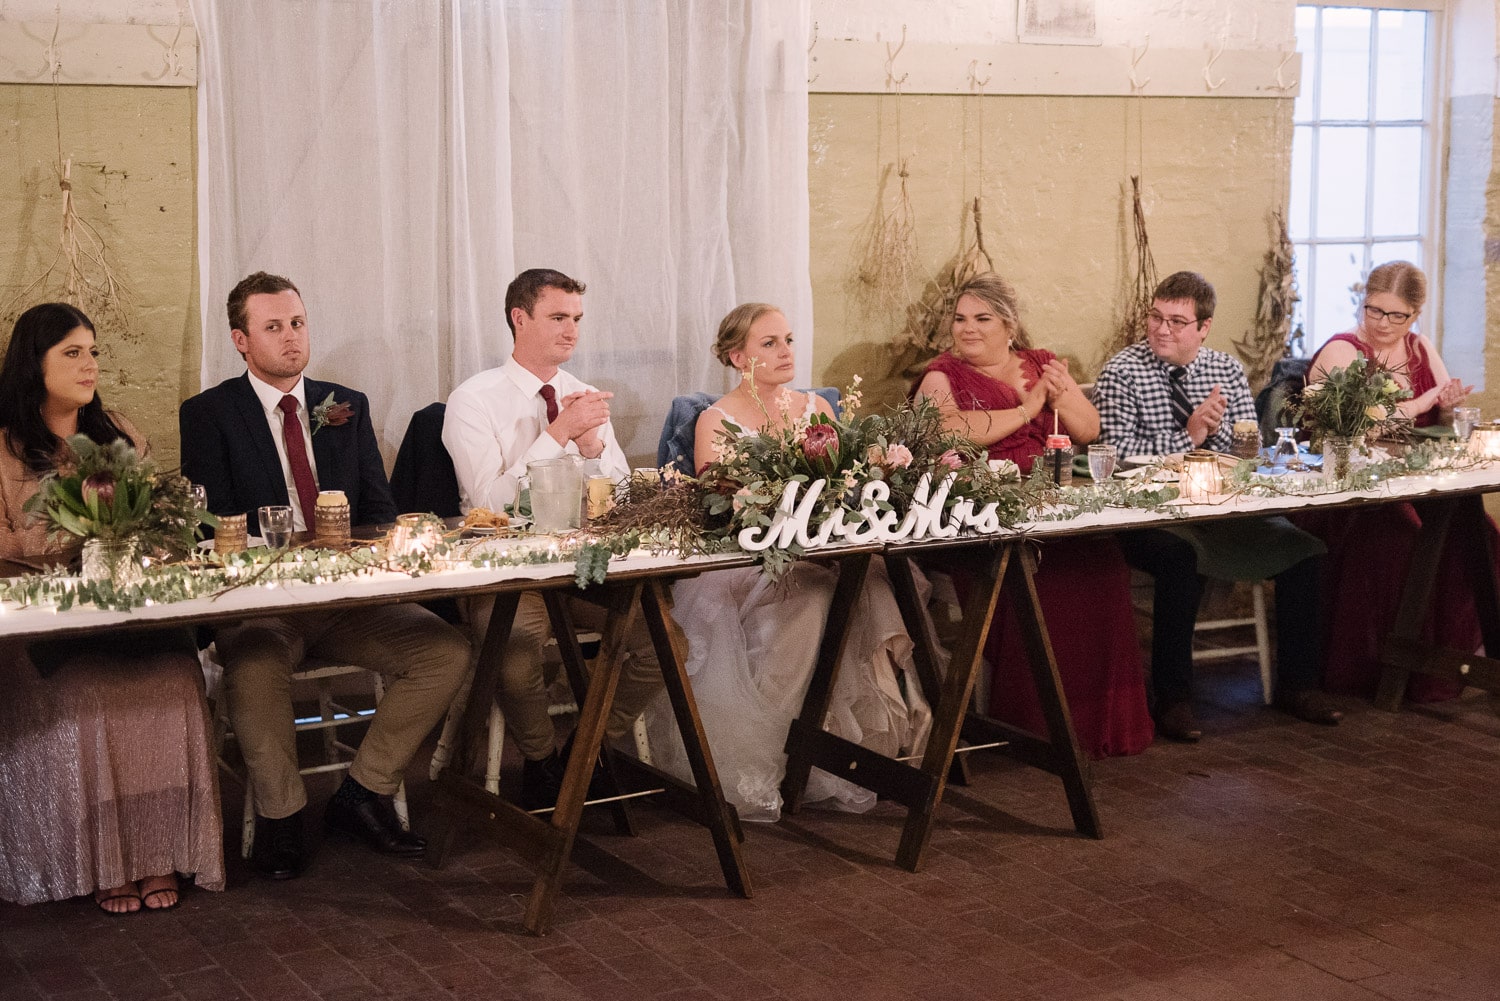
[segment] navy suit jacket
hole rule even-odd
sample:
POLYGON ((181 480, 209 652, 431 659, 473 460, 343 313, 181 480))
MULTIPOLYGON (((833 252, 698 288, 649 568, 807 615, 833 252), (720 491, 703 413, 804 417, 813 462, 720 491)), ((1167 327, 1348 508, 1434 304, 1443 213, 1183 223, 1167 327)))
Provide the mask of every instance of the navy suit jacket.
MULTIPOLYGON (((206 488, 209 510, 215 514, 247 514, 249 534, 258 535, 257 507, 290 504, 286 481, 265 414, 246 374, 225 381, 181 403, 179 410, 182 475, 206 488)), ((304 379, 305 398, 310 409, 333 393, 336 402, 351 404, 354 414, 344 425, 322 427, 311 437, 319 489, 344 491, 349 501, 352 525, 369 525, 394 521, 397 513, 373 429, 366 396, 341 385, 304 379)))

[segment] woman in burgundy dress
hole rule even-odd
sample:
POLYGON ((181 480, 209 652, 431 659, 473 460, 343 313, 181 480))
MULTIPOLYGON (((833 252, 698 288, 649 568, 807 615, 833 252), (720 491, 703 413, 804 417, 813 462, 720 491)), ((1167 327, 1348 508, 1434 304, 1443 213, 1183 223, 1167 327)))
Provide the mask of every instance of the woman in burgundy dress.
MULTIPOLYGON (((1349 511, 1309 512, 1297 520, 1299 526, 1322 537, 1330 550, 1324 564, 1325 684, 1328 691, 1373 697, 1379 681, 1378 649, 1394 618, 1422 522, 1412 504, 1401 503, 1349 511), (1370 580, 1382 582, 1380 587, 1368 587, 1370 580)), ((1426 300, 1426 280, 1422 271, 1406 261, 1395 261, 1374 268, 1369 275, 1357 328, 1330 339, 1313 357, 1308 381, 1315 382, 1361 355, 1384 366, 1414 395, 1399 408, 1418 427, 1451 424, 1452 408, 1461 404, 1471 388, 1450 377, 1433 344, 1411 329, 1426 300)), ((1423 638, 1454 649, 1473 651, 1481 642, 1472 596, 1464 584, 1460 555, 1451 544, 1443 552, 1434 604, 1424 623, 1423 638)), ((1455 697, 1461 686, 1417 674, 1407 692, 1414 701, 1434 701, 1455 697)), ((1497 540, 1494 523, 1488 522, 1492 560, 1497 540)))
MULTIPOLYGON (((1097 412, 1053 352, 1030 348, 1018 314, 1014 289, 999 275, 985 274, 968 281, 959 291, 952 323, 954 351, 932 360, 913 393, 933 400, 944 412, 948 426, 987 448, 991 459, 1010 459, 1029 472, 1056 420, 1077 445, 1092 442, 1100 432, 1097 412)), ((1113 540, 1100 538, 1051 540, 1042 545, 1036 584, 1076 733, 1084 750, 1093 757, 1137 754, 1151 743, 1155 731, 1147 709, 1143 670, 1130 599, 1128 567, 1113 540)), ((989 714, 1031 732, 1046 733, 1046 727, 1025 662, 1019 627, 1008 607, 1001 605, 986 641, 985 653, 993 668, 989 714)))

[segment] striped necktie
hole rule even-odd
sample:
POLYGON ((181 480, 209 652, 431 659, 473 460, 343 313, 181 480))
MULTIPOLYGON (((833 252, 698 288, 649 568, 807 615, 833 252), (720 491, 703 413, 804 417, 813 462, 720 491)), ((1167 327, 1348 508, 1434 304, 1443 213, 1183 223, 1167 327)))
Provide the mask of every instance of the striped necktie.
POLYGON ((1188 396, 1186 384, 1187 368, 1182 366, 1175 366, 1170 369, 1170 405, 1173 416, 1180 428, 1186 429, 1188 421, 1193 410, 1193 406, 1188 396))

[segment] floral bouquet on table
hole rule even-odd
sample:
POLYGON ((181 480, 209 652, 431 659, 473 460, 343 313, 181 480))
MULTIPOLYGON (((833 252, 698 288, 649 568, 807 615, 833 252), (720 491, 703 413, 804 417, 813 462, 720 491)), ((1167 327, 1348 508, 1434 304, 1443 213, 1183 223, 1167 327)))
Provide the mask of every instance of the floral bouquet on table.
POLYGON ((189 482, 179 474, 160 472, 150 460, 140 457, 126 439, 102 446, 83 435, 74 435, 67 443, 74 457, 57 470, 42 477, 37 492, 26 504, 27 513, 47 524, 50 539, 61 544, 84 542, 85 577, 116 579, 122 564, 134 563, 139 552, 162 552, 179 557, 191 551, 200 535, 200 523, 211 522, 211 516, 194 503, 189 482))
POLYGON ((1300 426, 1311 432, 1314 445, 1328 438, 1364 438, 1372 435, 1398 437, 1410 430, 1411 420, 1399 414, 1396 404, 1411 397, 1412 393, 1398 384, 1389 369, 1361 355, 1352 360, 1347 367, 1329 371, 1323 380, 1308 384, 1293 402, 1291 411, 1300 426))
MULTIPOLYGON (((719 438, 720 456, 695 478, 676 473, 632 480, 624 498, 595 529, 602 532, 627 533, 685 553, 717 551, 735 547, 746 529, 770 533, 773 527, 794 521, 810 537, 846 538, 879 520, 894 532, 916 505, 949 520, 957 503, 966 502, 970 513, 995 503, 985 518, 1007 528, 1023 520, 1030 507, 1028 488, 1016 478, 990 471, 983 453, 966 438, 945 429, 938 408, 930 402, 907 402, 882 414, 863 413, 858 377, 843 398, 840 417, 793 415, 784 407, 759 433, 746 435, 726 429, 719 438), (824 528, 831 518, 843 531, 834 535, 824 528)), ((790 532, 756 551, 769 573, 778 575, 807 548, 790 532)))
POLYGON ((1324 475, 1332 481, 1343 482, 1351 472, 1354 453, 1365 450, 1365 441, 1371 437, 1405 438, 1411 430, 1411 420, 1399 414, 1396 404, 1412 395, 1398 384, 1389 369, 1361 355, 1353 359, 1346 367, 1329 371, 1322 381, 1308 384, 1292 403, 1291 411, 1300 426, 1310 432, 1313 447, 1321 447, 1324 457, 1324 475))

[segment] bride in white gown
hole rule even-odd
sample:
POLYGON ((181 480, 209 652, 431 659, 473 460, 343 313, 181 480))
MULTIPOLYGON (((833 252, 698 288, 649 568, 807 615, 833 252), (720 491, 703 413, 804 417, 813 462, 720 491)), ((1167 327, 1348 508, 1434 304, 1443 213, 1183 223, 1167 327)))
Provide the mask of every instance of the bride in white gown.
MULTIPOLYGON (((800 560, 775 582, 754 568, 711 572, 674 585, 674 617, 689 640, 687 669, 725 795, 745 820, 778 821, 786 759, 783 749, 790 723, 798 714, 811 677, 837 574, 831 568, 800 560)), ((932 720, 912 662, 912 642, 903 626, 882 560, 874 559, 855 610, 825 726, 829 732, 886 755, 921 752, 932 720)), ((832 411, 825 399, 786 388, 794 376, 791 332, 781 311, 764 303, 738 306, 721 323, 713 351, 721 362, 742 372, 742 382, 698 418, 695 440, 696 464, 700 469, 719 454, 718 443, 725 434, 756 434, 764 427, 832 411), (754 370, 754 390, 743 374, 754 370)), ((681 777, 691 775, 669 704, 663 694, 645 712, 655 765, 681 777)), ((814 768, 804 799, 861 812, 874 806, 875 794, 814 768)))

